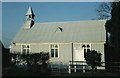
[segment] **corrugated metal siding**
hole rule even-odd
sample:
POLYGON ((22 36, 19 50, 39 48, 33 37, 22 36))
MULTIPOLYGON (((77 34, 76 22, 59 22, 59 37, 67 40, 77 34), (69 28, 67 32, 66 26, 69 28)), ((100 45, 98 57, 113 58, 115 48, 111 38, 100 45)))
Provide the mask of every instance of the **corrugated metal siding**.
MULTIPOLYGON (((92 45, 92 50, 100 51, 102 54, 102 61, 104 61, 104 45, 105 39, 106 41, 105 27, 104 25, 106 21, 104 20, 91 20, 89 21, 81 21, 67 22, 63 22, 45 23, 35 23, 35 25, 30 29, 24 29, 24 25, 26 24, 23 25, 16 35, 13 40, 16 44, 17 43, 23 44, 21 43, 27 44, 25 43, 30 44, 30 52, 36 53, 39 52, 50 52, 50 43, 58 43, 59 45, 59 58, 51 58, 49 59, 53 62, 62 62, 68 64, 69 61, 72 60, 72 46, 71 42, 73 42, 75 48, 81 47, 81 45, 79 44, 74 44, 75 43, 91 43, 92 45), (56 31, 58 27, 61 27, 63 29, 62 32, 56 32, 56 31), (104 43, 102 44, 95 44, 100 42, 104 43), (94 44, 92 44, 93 42, 94 44)), ((16 52, 20 51, 21 53, 21 45, 17 45, 15 46, 11 46, 11 50, 16 52)))
POLYGON ((39 43, 37 42, 48 43, 55 42, 59 43, 64 42, 62 43, 73 42, 101 42, 106 40, 105 31, 105 27, 104 25, 106 21, 104 20, 90 20, 88 21, 82 21, 66 22, 61 22, 45 23, 35 23, 33 27, 30 29, 24 29, 24 25, 26 24, 23 25, 14 38, 13 41, 17 43, 18 42, 29 43, 27 42, 31 43, 34 42, 39 43), (64 30, 61 32, 56 33, 56 29, 59 27, 60 27, 64 30))
POLYGON ((91 47, 92 45, 92 50, 94 50, 99 51, 102 55, 101 59, 102 58, 101 60, 104 62, 105 62, 105 58, 104 47, 104 43, 102 44, 92 44, 91 47))
MULTIPOLYGON (((57 43, 55 44, 59 44, 59 58, 51 58, 50 56, 50 61, 53 62, 61 62, 65 64, 68 64, 70 60, 71 62, 72 58, 72 43, 64 43, 66 44, 62 43, 62 44, 57 43)), ((40 43, 42 44, 38 43, 39 44, 36 43, 34 44, 30 44, 30 52, 32 53, 47 52, 51 53, 50 50, 50 44, 48 43, 49 44, 44 44, 40 43)), ((104 62, 105 61, 104 50, 104 43, 91 43, 91 49, 93 50, 100 51, 101 54, 102 52, 102 61, 104 62)), ((12 51, 18 53, 16 52, 21 52, 21 45, 15 45, 11 46, 11 49, 12 51)), ((73 50, 74 49, 76 48, 77 50, 79 47, 82 48, 82 43, 73 43, 73 48, 74 46, 73 50)))
POLYGON ((30 49, 31 53, 35 53, 44 52, 49 52, 49 44, 38 44, 34 45, 30 45, 30 49))
POLYGON ((11 49, 11 52, 15 53, 13 52, 17 53, 21 53, 21 45, 12 45, 10 51, 11 49))
POLYGON ((64 63, 68 64, 71 59, 72 61, 72 44, 71 43, 69 44, 60 44, 60 57, 64 62, 64 63))
POLYGON ((59 44, 59 58, 50 58, 51 62, 61 62, 65 64, 68 64, 71 59, 72 59, 72 55, 71 50, 72 52, 71 48, 71 44, 59 44))

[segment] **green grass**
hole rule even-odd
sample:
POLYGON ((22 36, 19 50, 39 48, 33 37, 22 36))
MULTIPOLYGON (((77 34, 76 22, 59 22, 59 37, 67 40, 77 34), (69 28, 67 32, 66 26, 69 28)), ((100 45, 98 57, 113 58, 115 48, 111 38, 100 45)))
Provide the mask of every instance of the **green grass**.
POLYGON ((111 77, 116 78, 120 78, 120 75, 117 73, 101 72, 93 72, 95 73, 88 72, 84 73, 80 72, 76 72, 76 73, 67 74, 63 74, 59 75, 61 74, 57 75, 52 75, 47 77, 50 78, 77 78, 75 77, 80 78, 90 78, 88 77, 97 78, 104 78, 102 77, 109 78, 113 78, 111 77))

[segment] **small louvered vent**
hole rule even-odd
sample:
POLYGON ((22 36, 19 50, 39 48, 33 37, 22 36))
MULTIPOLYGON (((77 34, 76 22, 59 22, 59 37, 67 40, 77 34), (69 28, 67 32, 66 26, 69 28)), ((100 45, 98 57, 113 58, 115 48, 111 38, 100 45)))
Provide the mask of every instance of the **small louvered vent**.
POLYGON ((57 27, 56 31, 54 32, 63 32, 63 29, 61 27, 57 27))

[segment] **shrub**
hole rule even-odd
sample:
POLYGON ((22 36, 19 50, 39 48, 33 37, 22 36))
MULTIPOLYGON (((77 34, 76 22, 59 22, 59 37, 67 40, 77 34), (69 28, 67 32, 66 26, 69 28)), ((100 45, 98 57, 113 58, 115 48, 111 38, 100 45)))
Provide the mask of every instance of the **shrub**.
POLYGON ((101 56, 102 54, 101 53, 97 53, 97 51, 93 50, 91 51, 90 51, 85 54, 85 59, 88 65, 90 65, 92 67, 92 71, 93 71, 97 70, 97 66, 101 66, 101 56))
POLYGON ((49 54, 50 53, 41 52, 40 53, 26 54, 20 54, 18 53, 14 54, 12 53, 10 54, 12 59, 11 64, 12 65, 8 67, 4 69, 3 70, 3 76, 39 76, 43 74, 47 74, 49 73, 48 70, 49 54))

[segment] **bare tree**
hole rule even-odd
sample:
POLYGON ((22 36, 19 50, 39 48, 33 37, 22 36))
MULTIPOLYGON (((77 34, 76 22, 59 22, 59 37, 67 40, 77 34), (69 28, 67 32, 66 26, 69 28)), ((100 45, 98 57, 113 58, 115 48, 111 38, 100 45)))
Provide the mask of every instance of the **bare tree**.
POLYGON ((96 10, 98 18, 97 16, 97 19, 110 19, 111 18, 111 14, 112 6, 111 7, 112 3, 113 2, 102 2, 97 8, 96 10))

